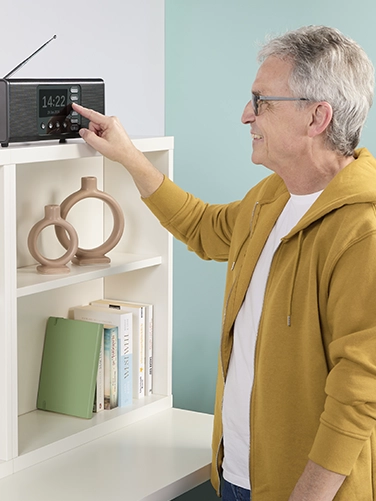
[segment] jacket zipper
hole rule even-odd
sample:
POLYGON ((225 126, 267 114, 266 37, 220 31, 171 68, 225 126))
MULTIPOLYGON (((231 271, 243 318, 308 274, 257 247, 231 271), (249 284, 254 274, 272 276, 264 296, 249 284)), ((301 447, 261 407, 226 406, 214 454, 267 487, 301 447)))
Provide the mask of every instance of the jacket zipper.
MULTIPOLYGON (((221 355, 220 359, 221 361, 221 365, 222 377, 225 384, 224 366, 222 356, 223 349, 222 348, 223 342, 224 326, 226 318, 228 304, 235 284, 237 279, 235 279, 228 294, 224 309, 223 316, 222 324, 221 341, 220 345, 221 355)), ((221 447, 222 442, 223 444, 223 432, 219 441, 216 453, 216 470, 218 481, 218 489, 217 493, 220 497, 220 489, 221 481, 219 471, 219 454, 221 447)), ((223 391, 221 406, 221 412, 222 414, 223 407, 224 393, 223 391)), ((234 261, 233 265, 236 263, 234 261)), ((230 269, 233 270, 233 267, 230 269)), ((223 424, 222 427, 223 430, 223 424)))
MULTIPOLYGON (((253 229, 254 218, 256 210, 259 204, 258 200, 254 206, 252 211, 250 223, 250 229, 249 233, 240 246, 238 251, 231 266, 231 271, 233 271, 237 260, 246 240, 251 237, 253 229)), ((228 294, 224 309, 223 316, 222 324, 221 341, 221 354, 222 352, 223 337, 224 331, 224 326, 226 318, 228 305, 233 289, 238 277, 236 276, 234 280, 230 290, 228 294)), ((222 376, 224 381, 223 361, 221 355, 222 376)))
MULTIPOLYGON (((223 349, 222 348, 223 345, 224 329, 229 301, 234 288, 235 283, 237 282, 237 276, 236 276, 231 287, 229 292, 227 298, 224 308, 222 324, 221 341, 220 345, 221 353, 221 364, 222 376, 225 386, 224 366, 222 356, 223 349)), ((256 210, 259 204, 258 200, 254 206, 252 211, 250 223, 250 230, 249 234, 242 243, 239 247, 238 251, 231 266, 231 271, 233 271, 237 260, 246 240, 251 237, 253 229, 253 224, 256 210)), ((216 457, 216 469, 218 480, 219 489, 218 490, 218 495, 220 495, 220 477, 218 467, 218 461, 219 453, 221 446, 223 442, 223 432, 217 448, 216 457)), ((223 408, 223 404, 224 394, 222 396, 221 409, 221 413, 223 408)))
POLYGON ((231 266, 231 271, 233 271, 237 260, 246 240, 251 237, 253 229, 253 225, 255 213, 257 208, 259 204, 258 200, 254 205, 251 216, 250 224, 249 233, 244 240, 241 245, 240 245, 236 255, 235 256, 231 266))
MULTIPOLYGON (((250 407, 249 411, 250 421, 250 452, 249 450, 250 464, 249 472, 251 491, 252 489, 252 476, 251 471, 253 467, 254 461, 252 457, 252 429, 251 424, 252 418, 251 416, 253 407, 252 402, 254 391, 256 384, 256 369, 257 349, 259 345, 260 341, 260 335, 264 314, 264 309, 265 299, 268 291, 269 285, 269 280, 271 275, 272 269, 272 264, 271 265, 268 274, 262 307, 260 319, 257 331, 256 343, 255 347, 254 358, 254 378, 251 391, 250 400, 250 407)), ((282 243, 281 242, 275 251, 273 256, 272 263, 282 243)))

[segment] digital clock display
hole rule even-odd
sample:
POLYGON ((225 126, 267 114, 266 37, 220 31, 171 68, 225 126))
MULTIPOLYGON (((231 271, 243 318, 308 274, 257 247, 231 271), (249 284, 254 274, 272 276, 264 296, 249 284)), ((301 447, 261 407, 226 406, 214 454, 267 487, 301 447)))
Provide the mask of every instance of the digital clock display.
POLYGON ((57 85, 55 84, 38 86, 37 95, 37 122, 38 132, 40 136, 72 137, 76 137, 81 126, 81 118, 78 113, 73 110, 72 105, 75 102, 80 104, 81 100, 81 86, 73 82, 63 83, 57 85))
POLYGON ((47 89, 39 89, 39 117, 51 117, 56 115, 60 115, 68 103, 68 93, 67 89, 61 88, 51 88, 47 89))

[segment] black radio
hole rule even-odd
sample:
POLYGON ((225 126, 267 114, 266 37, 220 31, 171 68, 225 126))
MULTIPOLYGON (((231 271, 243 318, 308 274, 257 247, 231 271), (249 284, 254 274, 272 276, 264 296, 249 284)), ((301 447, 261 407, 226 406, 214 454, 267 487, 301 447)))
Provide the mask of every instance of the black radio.
POLYGON ((88 126, 88 121, 75 112, 72 108, 72 104, 76 103, 95 110, 104 113, 104 81, 100 79, 12 79, 8 78, 24 65, 32 57, 57 36, 55 35, 30 56, 0 80, 0 142, 3 147, 12 142, 25 142, 58 139, 63 142, 68 138, 75 138, 80 137, 78 132, 80 128, 88 126))

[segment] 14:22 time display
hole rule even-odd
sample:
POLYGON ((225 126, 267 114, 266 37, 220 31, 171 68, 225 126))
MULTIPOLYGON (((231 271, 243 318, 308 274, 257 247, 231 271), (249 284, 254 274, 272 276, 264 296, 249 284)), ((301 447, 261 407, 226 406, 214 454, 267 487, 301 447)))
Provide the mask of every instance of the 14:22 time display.
POLYGON ((65 102, 66 98, 64 95, 60 96, 59 95, 54 98, 50 95, 47 99, 47 96, 43 96, 42 101, 42 107, 45 108, 50 107, 48 108, 54 107, 59 108, 65 106, 65 102))
POLYGON ((41 88, 39 98, 39 116, 46 117, 58 114, 67 104, 67 91, 64 89, 52 89, 46 90, 41 88))

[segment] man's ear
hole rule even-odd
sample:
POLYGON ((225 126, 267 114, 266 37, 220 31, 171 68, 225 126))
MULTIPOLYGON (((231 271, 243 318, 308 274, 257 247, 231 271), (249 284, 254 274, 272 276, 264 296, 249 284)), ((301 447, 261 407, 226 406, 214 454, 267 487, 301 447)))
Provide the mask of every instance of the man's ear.
POLYGON ((332 120, 333 112, 331 105, 324 101, 316 104, 311 114, 311 120, 309 124, 309 130, 308 132, 309 136, 314 137, 324 132, 332 120))

